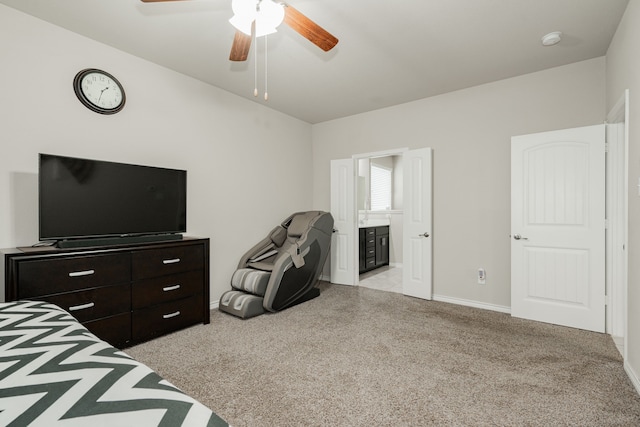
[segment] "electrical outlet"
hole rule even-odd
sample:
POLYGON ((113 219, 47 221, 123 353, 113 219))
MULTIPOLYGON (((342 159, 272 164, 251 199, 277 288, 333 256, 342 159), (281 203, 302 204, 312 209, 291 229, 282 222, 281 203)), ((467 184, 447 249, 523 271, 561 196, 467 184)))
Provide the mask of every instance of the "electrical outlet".
POLYGON ((478 284, 484 285, 485 283, 486 285, 486 273, 484 268, 479 268, 478 271, 478 284))

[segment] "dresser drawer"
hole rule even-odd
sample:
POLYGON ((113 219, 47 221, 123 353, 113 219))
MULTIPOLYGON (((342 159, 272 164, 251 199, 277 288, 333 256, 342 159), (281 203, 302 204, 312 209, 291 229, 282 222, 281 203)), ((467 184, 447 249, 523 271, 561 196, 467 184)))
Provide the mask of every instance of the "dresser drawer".
POLYGON ((131 340, 131 311, 113 316, 83 323, 84 326, 95 335, 104 340, 115 347, 120 348, 125 347, 131 340))
POLYGON ((132 303, 133 309, 154 305, 174 300, 185 298, 202 292, 203 275, 203 271, 198 270, 188 272, 142 280, 134 283, 132 289, 132 303))
POLYGON ((132 270, 133 280, 149 278, 189 271, 202 269, 204 265, 204 253, 202 245, 191 245, 187 246, 180 246, 169 248, 145 250, 133 252, 132 257, 132 270))
POLYGON ((200 294, 192 297, 169 302, 140 310, 134 310, 132 316, 132 339, 135 341, 142 341, 174 331, 203 321, 203 295, 200 294))
POLYGON ((20 285, 18 292, 18 299, 26 299, 51 294, 73 291, 85 288, 129 282, 131 269, 130 255, 126 253, 114 254, 82 256, 65 258, 54 258, 23 261, 18 264, 18 278, 20 285))
POLYGON ((66 310, 80 322, 84 322, 131 311, 130 294, 130 284, 100 287, 98 288, 91 288, 79 291, 60 294, 43 296, 41 299, 55 304, 66 310))

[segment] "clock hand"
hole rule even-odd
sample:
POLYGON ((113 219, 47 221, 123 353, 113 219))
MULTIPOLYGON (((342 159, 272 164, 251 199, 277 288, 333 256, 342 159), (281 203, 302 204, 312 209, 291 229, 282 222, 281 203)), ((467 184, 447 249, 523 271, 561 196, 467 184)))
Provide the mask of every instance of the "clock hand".
POLYGON ((109 89, 108 85, 106 88, 105 86, 105 88, 101 90, 101 93, 98 99, 98 102, 100 102, 101 97, 105 90, 109 89))

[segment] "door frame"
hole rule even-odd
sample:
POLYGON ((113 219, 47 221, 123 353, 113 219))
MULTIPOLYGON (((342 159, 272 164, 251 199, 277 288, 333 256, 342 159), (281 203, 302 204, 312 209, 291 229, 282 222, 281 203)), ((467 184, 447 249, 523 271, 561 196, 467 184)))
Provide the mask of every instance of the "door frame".
POLYGON ((606 244, 606 290, 607 300, 606 325, 606 333, 612 336, 617 345, 622 347, 623 358, 627 360, 627 352, 625 343, 627 331, 627 309, 626 305, 628 281, 628 189, 629 183, 628 164, 629 142, 629 92, 627 88, 607 116, 606 124, 607 129, 606 133, 608 150, 606 158, 607 200, 607 208, 606 215, 608 222, 606 244))

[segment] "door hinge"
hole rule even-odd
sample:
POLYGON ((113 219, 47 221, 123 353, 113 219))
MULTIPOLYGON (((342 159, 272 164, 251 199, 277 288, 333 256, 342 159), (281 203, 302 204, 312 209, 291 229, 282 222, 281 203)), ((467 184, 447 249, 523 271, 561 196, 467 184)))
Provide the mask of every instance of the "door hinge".
POLYGON ((608 296, 605 296, 605 306, 610 306, 611 304, 611 300, 610 296, 606 295, 608 296))
POLYGON ((605 229, 609 229, 610 223, 609 219, 605 219, 604 222, 604 227, 605 229))
POLYGON ((610 147, 609 143, 604 142, 606 143, 604 144, 605 152, 606 153, 608 153, 610 151, 610 147))

